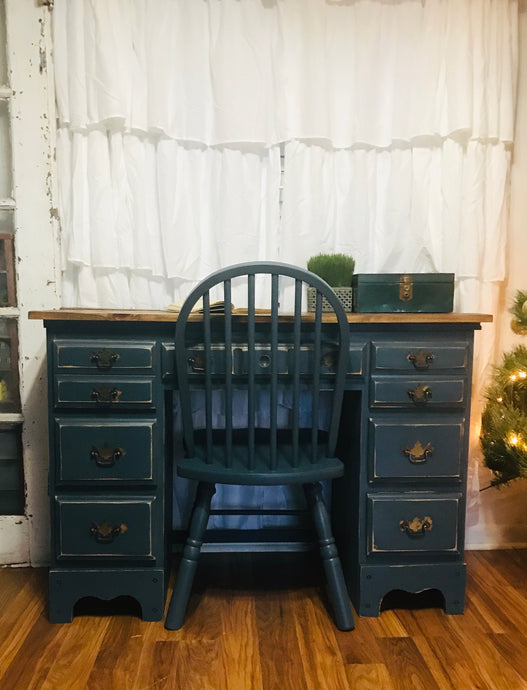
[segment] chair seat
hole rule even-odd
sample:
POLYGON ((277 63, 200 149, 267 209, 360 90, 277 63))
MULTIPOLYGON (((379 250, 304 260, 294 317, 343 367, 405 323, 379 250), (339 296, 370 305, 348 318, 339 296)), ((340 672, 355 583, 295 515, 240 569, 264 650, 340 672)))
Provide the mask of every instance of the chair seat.
POLYGON ((249 485, 280 485, 306 483, 341 477, 344 472, 344 465, 337 457, 327 457, 324 452, 326 446, 320 446, 316 461, 311 463, 312 445, 299 445, 299 461, 297 466, 292 465, 293 450, 290 444, 278 446, 276 469, 269 471, 269 446, 256 444, 254 468, 248 469, 247 444, 233 444, 231 455, 232 463, 230 467, 225 467, 225 448, 216 448, 211 462, 206 462, 206 449, 199 446, 195 446, 196 455, 178 461, 177 471, 179 476, 214 483, 249 485))

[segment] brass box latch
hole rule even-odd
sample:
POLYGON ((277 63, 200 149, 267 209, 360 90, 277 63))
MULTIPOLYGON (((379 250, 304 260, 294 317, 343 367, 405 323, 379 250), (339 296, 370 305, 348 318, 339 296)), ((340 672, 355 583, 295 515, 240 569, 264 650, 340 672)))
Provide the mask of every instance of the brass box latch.
POLYGON ((409 275, 401 275, 399 282, 399 299, 406 302, 412 300, 413 296, 413 278, 409 275))

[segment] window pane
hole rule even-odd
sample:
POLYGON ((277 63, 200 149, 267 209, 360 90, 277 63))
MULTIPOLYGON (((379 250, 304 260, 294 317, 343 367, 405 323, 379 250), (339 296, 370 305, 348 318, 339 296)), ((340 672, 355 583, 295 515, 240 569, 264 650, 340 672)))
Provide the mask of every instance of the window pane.
POLYGON ((0 319, 0 412, 14 412, 20 410, 18 380, 18 359, 17 336, 17 323, 12 319, 0 319))
POLYGON ((8 86, 6 52, 6 30, 5 13, 4 0, 0 0, 0 86, 8 86))
POLYGON ((20 428, 13 429, 0 429, 0 514, 23 514, 24 508, 23 475, 22 470, 22 451, 20 433, 20 428))
POLYGON ((12 187, 10 130, 8 101, 5 99, 0 99, 0 150, 1 154, 0 159, 0 198, 12 198, 12 187))
POLYGON ((16 306, 16 297, 15 274, 13 246, 13 236, 9 234, 0 234, 0 307, 16 306))
POLYGON ((0 234, 8 234, 12 235, 14 232, 14 214, 13 210, 6 209, 0 210, 0 234))

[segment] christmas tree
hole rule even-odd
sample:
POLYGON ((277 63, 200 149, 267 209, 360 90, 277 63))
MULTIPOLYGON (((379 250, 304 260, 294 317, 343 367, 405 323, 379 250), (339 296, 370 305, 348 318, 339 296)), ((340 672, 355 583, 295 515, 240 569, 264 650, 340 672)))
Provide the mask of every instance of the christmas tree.
MULTIPOLYGON (((527 477, 527 348, 521 345, 504 355, 501 365, 496 367, 492 383, 486 391, 486 403, 482 417, 482 429, 480 438, 485 464, 492 472, 494 476, 490 485, 497 486, 508 483, 516 479, 527 477)), ((527 334, 527 292, 518 291, 511 312, 513 316, 512 327, 513 331, 523 335, 527 334)))

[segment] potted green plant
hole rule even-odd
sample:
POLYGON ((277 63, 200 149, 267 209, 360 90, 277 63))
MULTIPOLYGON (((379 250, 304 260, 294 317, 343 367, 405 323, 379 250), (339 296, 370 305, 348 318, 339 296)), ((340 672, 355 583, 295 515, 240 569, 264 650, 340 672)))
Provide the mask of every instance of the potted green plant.
MULTIPOLYGON (((307 264, 308 270, 317 275, 327 282, 332 288, 342 303, 346 311, 352 312, 352 289, 351 284, 355 266, 355 259, 350 255, 339 253, 321 253, 310 258, 307 264)), ((315 291, 312 289, 308 289, 308 311, 315 311, 315 291)), ((323 311, 332 311, 329 304, 324 298, 322 307, 323 311)))

